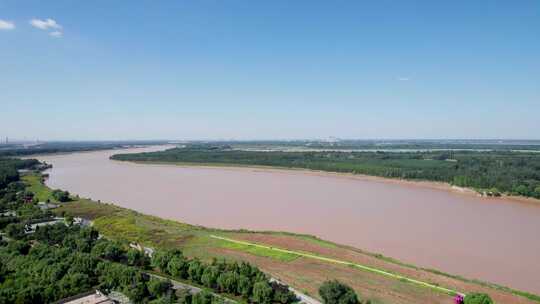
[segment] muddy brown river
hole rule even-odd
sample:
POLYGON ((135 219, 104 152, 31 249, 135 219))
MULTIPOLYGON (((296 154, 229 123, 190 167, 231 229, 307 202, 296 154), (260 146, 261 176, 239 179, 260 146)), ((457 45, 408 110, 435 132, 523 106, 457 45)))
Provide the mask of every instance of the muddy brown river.
MULTIPOLYGON (((108 160, 109 156, 126 150, 110 150, 36 157, 53 165, 47 184, 53 188, 61 188, 82 196, 115 204, 149 214, 193 224, 222 228, 244 228, 254 230, 276 230, 312 234, 328 240, 383 254, 413 264, 467 277, 484 280, 540 294, 540 206, 501 199, 487 199, 419 185, 414 185, 312 172, 242 168, 181 167, 172 165, 146 165, 108 160)), ((131 152, 156 150, 152 147, 127 150, 131 152)))

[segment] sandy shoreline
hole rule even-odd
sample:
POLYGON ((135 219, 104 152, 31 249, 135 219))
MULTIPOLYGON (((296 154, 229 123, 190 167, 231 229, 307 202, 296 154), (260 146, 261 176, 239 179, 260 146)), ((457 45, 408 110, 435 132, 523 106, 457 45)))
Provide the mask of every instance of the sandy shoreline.
POLYGON ((472 196, 490 201, 499 202, 511 201, 512 202, 534 205, 540 207, 540 199, 526 197, 505 195, 504 193, 501 197, 493 197, 483 196, 473 189, 464 187, 455 186, 448 183, 423 180, 414 180, 396 179, 370 175, 340 172, 335 172, 298 168, 276 167, 271 166, 253 165, 229 164, 189 163, 141 161, 126 161, 112 160, 114 161, 131 163, 141 165, 170 166, 175 166, 183 168, 198 168, 235 170, 291 174, 292 173, 305 174, 314 176, 340 178, 400 185, 401 186, 426 188, 449 192, 454 194, 461 195, 472 196))
MULTIPOLYGON (((455 186, 448 183, 424 180, 409 180, 368 175, 343 172, 334 172, 301 168, 296 168, 256 165, 205 163, 164 162, 144 161, 122 161, 110 159, 113 161, 143 165, 175 166, 179 167, 192 168, 224 169, 233 170, 254 170, 261 172, 288 173, 286 174, 297 173, 325 177, 343 178, 392 184, 403 186, 417 187, 426 188, 449 192, 454 194, 472 196, 491 201, 497 201, 501 202, 508 201, 532 205, 540 207, 540 199, 530 197, 514 196, 504 194, 500 197, 494 197, 482 196, 478 192, 471 188, 461 187, 455 186)), ((20 157, 22 159, 27 159, 40 157, 57 156, 75 154, 91 153, 99 151, 111 151, 111 152, 131 150, 146 150, 144 151, 129 151, 134 153, 163 150, 174 147, 174 145, 154 145, 152 146, 134 146, 126 148, 116 148, 99 150, 68 152, 62 152, 46 154, 37 154, 20 157)), ((113 152, 110 156, 115 155, 113 152)))

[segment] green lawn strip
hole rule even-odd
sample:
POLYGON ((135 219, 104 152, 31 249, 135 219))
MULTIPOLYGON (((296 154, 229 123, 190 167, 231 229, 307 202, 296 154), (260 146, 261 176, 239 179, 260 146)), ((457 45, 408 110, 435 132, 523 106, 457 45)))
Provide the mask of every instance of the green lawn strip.
POLYGON ((374 273, 382 275, 403 281, 408 282, 425 287, 439 291, 449 295, 464 294, 457 291, 414 279, 375 268, 355 263, 334 259, 316 255, 307 253, 300 252, 289 250, 258 244, 242 241, 232 239, 215 235, 211 235, 211 237, 225 241, 242 245, 263 248, 269 250, 315 259, 332 263, 345 265, 357 268, 374 273))
POLYGON ((219 247, 235 250, 246 252, 257 256, 266 257, 276 259, 285 262, 289 262, 294 260, 301 256, 297 254, 274 250, 258 246, 255 246, 248 244, 235 243, 227 241, 221 240, 218 244, 219 247))
POLYGON ((56 200, 52 197, 52 192, 50 188, 45 185, 41 182, 41 175, 35 174, 27 174, 22 176, 22 180, 24 181, 27 186, 27 190, 33 193, 38 200, 39 201, 47 201, 48 198, 51 202, 56 200))

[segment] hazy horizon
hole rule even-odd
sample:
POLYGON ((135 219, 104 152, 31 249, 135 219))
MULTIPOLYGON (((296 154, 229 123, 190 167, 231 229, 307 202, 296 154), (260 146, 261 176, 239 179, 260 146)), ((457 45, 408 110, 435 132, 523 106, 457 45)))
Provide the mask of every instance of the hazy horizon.
POLYGON ((540 17, 540 1, 498 3, 483 1, 456 1, 445 3, 422 1, 412 3, 288 1, 255 2, 247 1, 161 1, 159 5, 127 1, 55 2, 0 0, 0 104, 0 136, 20 139, 61 140, 186 139, 293 139, 337 137, 341 138, 428 139, 438 138, 461 139, 540 138, 540 17))
MULTIPOLYGON (((167 142, 171 143, 184 142, 273 142, 292 142, 297 141, 301 142, 306 141, 331 141, 335 140, 339 141, 378 142, 382 142, 386 141, 391 142, 435 142, 439 141, 441 142, 456 143, 461 142, 470 143, 474 142, 485 143, 504 143, 529 142, 540 143, 540 139, 530 138, 343 138, 331 136, 329 137, 307 138, 247 138, 243 139, 237 138, 202 138, 180 139, 154 138, 135 139, 133 138, 111 139, 32 139, 30 138, 26 139, 8 138, 8 143, 28 143, 37 142, 41 143, 50 142, 135 142, 167 142)), ((0 137, 0 146, 6 142, 6 137, 0 137)))

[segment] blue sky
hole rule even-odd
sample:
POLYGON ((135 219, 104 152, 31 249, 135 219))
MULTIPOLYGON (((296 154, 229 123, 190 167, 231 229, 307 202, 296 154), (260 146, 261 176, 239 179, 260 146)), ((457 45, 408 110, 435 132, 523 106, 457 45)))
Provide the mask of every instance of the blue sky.
POLYGON ((0 0, 0 137, 49 139, 251 139, 340 137, 345 138, 540 138, 540 1, 269 1, 202 0, 194 1, 40 1, 0 0))

